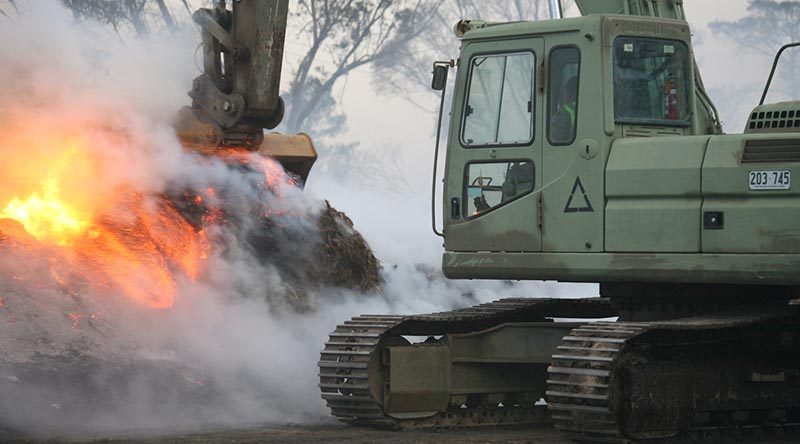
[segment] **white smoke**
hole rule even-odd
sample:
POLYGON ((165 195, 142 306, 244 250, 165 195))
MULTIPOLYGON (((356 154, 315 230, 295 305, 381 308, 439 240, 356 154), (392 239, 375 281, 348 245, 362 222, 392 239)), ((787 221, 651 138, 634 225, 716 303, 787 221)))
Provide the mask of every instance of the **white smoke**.
MULTIPOLYGON (((21 136, 0 138, 0 162, 7 164, 26 156, 46 158, 47 152, 28 152, 23 140, 48 133, 54 127, 94 128, 104 125, 127 136, 122 141, 109 136, 105 127, 90 135, 107 168, 100 183, 74 185, 104 194, 123 184, 148 195, 166 192, 175 187, 199 190, 212 184, 236 192, 242 202, 257 202, 290 214, 283 220, 298 236, 285 247, 304 255, 317 240, 313 221, 320 208, 315 192, 349 214, 384 264, 384 285, 382 294, 359 294, 337 289, 323 289, 309 295, 313 309, 299 312, 283 301, 287 288, 274 264, 260 262, 229 232, 212 233, 225 241, 226 251, 215 251, 207 261, 203 278, 178 280, 179 295, 173 308, 151 311, 125 302, 123 297, 100 300, 87 294, 69 294, 46 270, 52 265, 35 254, 0 257, 0 271, 16 270, 19 275, 0 274, 0 374, 0 427, 31 433, 57 434, 67 431, 102 433, 130 430, 190 430, 222 425, 326 421, 327 413, 316 386, 319 351, 334 325, 360 313, 407 313, 440 311, 506 297, 590 296, 593 288, 495 282, 445 281, 438 272, 442 240, 430 234, 426 196, 389 197, 374 190, 346 188, 329 178, 314 176, 314 190, 305 192, 286 186, 279 198, 253 188, 253 177, 184 152, 169 125, 174 112, 189 101, 185 94, 196 74, 194 56, 198 37, 192 33, 123 40, 100 24, 77 23, 55 2, 40 2, 23 17, 0 21, 0 39, 14 44, 0 46, 0 121, 35 115, 35 120, 14 128, 21 136), (75 357, 80 365, 65 371, 58 363, 75 357), (23 283, 37 281, 35 288, 23 283)), ((1 199, 13 190, 0 190, 1 199)))

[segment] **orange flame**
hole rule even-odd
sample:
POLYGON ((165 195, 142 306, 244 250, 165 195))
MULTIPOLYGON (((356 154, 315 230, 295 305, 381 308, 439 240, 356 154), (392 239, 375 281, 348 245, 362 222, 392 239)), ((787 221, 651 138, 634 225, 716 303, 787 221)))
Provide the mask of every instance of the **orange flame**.
POLYGON ((72 146, 65 154, 63 158, 58 161, 55 168, 47 173, 46 177, 41 182, 41 187, 39 191, 35 191, 24 200, 14 196, 0 213, 0 218, 12 219, 22 224, 28 233, 40 240, 51 242, 61 246, 69 245, 73 239, 87 231, 90 226, 91 215, 85 210, 69 204, 60 198, 60 175, 64 174, 68 160, 76 155, 77 150, 72 146))
MULTIPOLYGON (((69 272, 83 277, 98 290, 120 291, 136 303, 153 308, 170 308, 174 303, 177 292, 176 279, 180 273, 193 280, 198 276, 204 259, 208 256, 209 244, 203 232, 198 232, 167 199, 159 196, 148 196, 119 186, 112 190, 102 189, 107 175, 99 148, 90 149, 88 140, 63 138, 51 135, 42 138, 30 153, 23 150, 9 156, 9 146, 0 158, 0 219, 10 219, 18 222, 26 233, 42 244, 52 246, 52 253, 64 261, 54 261, 62 271, 66 261, 69 272)), ((61 273, 54 264, 53 276, 61 273)), ((7 145, 9 141, 0 139, 0 146, 7 145)))

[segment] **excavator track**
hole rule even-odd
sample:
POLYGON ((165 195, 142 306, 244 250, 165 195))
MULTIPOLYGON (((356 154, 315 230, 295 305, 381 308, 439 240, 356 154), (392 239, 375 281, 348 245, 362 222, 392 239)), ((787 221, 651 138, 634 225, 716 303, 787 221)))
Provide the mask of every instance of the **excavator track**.
POLYGON ((331 333, 318 363, 322 396, 334 416, 343 421, 378 427, 405 428, 418 428, 543 423, 549 421, 545 405, 514 406, 490 408, 483 406, 474 408, 461 406, 423 418, 397 418, 385 414, 376 396, 383 381, 371 380, 370 369, 380 358, 380 345, 402 340, 402 336, 432 336, 476 331, 505 323, 543 320, 549 317, 611 317, 614 313, 607 299, 598 298, 566 300, 562 299, 532 299, 520 298, 502 300, 453 311, 411 316, 371 315, 358 316, 340 325, 331 333))
POLYGON ((681 383, 688 380, 698 399, 713 399, 716 394, 731 390, 727 397, 748 397, 746 384, 737 385, 721 370, 716 374, 707 371, 699 358, 693 362, 680 362, 679 357, 696 358, 705 352, 712 355, 709 360, 721 369, 732 368, 738 361, 731 357, 729 367, 717 359, 739 340, 742 353, 758 361, 761 357, 758 348, 748 349, 749 344, 764 344, 757 339, 762 337, 785 342, 790 329, 795 344, 787 349, 776 344, 758 346, 779 353, 797 354, 798 314, 796 309, 760 310, 745 313, 660 322, 597 322, 576 328, 564 339, 549 368, 547 402, 555 425, 577 443, 630 444, 641 442, 665 442, 674 443, 722 440, 717 442, 757 442, 763 440, 799 439, 800 431, 797 409, 799 389, 797 359, 787 358, 789 368, 781 367, 779 371, 763 373, 751 370, 752 379, 747 384, 781 383, 772 393, 784 391, 789 394, 768 395, 740 401, 734 410, 732 401, 715 411, 689 411, 679 398, 670 396, 669 391, 679 392, 684 388, 681 383), (660 350, 678 350, 668 355, 673 361, 662 364, 668 371, 680 367, 674 387, 665 387, 658 370, 660 350), (624 375, 637 371, 652 378, 644 382, 624 375), (648 413, 637 416, 630 411, 637 407, 648 413), (772 396, 771 407, 765 406, 763 397, 772 396), (654 407, 647 398, 663 405, 654 407), (778 334, 768 333, 772 327, 778 334), (715 355, 715 349, 723 350, 715 355))
POLYGON ((623 438, 611 411, 610 384, 612 365, 627 340, 649 325, 640 323, 595 323, 586 325, 572 331, 571 335, 564 338, 564 344, 558 347, 559 354, 553 355, 552 365, 548 369, 548 390, 546 394, 549 408, 552 413, 551 418, 559 429, 570 435, 573 439, 588 442, 624 444, 630 442, 623 438))

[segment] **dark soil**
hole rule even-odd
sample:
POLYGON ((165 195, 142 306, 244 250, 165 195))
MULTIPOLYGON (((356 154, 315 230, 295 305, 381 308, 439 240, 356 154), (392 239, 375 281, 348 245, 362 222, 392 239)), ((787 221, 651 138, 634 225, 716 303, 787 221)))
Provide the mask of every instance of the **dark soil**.
POLYGON ((135 443, 152 444, 197 444, 230 443, 242 444, 269 443, 303 444, 308 443, 343 444, 398 444, 405 443, 438 444, 474 443, 487 444, 501 443, 522 444, 570 444, 553 428, 541 427, 489 428, 457 431, 453 430, 431 431, 402 431, 378 430, 337 425, 288 426, 226 430, 197 434, 187 434, 167 436, 140 436, 92 437, 88 438, 76 437, 67 437, 42 441, 28 440, 4 441, 0 433, 0 441, 37 444, 52 443, 98 443, 131 444, 135 443))

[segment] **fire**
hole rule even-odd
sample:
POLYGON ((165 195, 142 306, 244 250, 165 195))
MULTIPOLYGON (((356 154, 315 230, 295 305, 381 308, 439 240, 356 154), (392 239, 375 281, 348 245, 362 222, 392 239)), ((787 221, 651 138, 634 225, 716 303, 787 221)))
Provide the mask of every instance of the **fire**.
POLYGON ((125 294, 138 303, 154 308, 170 308, 173 304, 177 290, 173 269, 177 269, 191 280, 197 279, 203 260, 207 257, 210 246, 203 232, 195 230, 175 208, 172 204, 162 199, 155 203, 156 208, 151 211, 146 210, 147 203, 142 195, 132 194, 125 203, 126 209, 133 211, 133 221, 120 225, 118 221, 101 219, 96 225, 96 235, 81 242, 77 250, 86 262, 92 264, 94 269, 102 271, 112 284, 124 290, 125 294))
MULTIPOLYGON (((126 124, 105 114, 70 108, 69 113, 46 109, 34 116, 27 112, 13 113, 0 120, 0 244, 36 256, 46 255, 51 279, 69 296, 89 291, 96 295, 114 297, 121 295, 138 305, 156 309, 170 309, 178 298, 182 283, 201 279, 214 244, 207 233, 220 233, 215 227, 224 227, 239 220, 252 217, 269 219, 285 210, 269 208, 258 197, 243 204, 239 194, 232 194, 226 182, 170 184, 162 172, 149 174, 163 166, 151 155, 153 143, 164 143, 150 138, 148 130, 126 124)), ((221 160, 250 187, 255 187, 255 197, 270 194, 279 198, 296 183, 276 161, 243 149, 224 149, 206 157, 185 153, 176 145, 172 154, 187 156, 182 160, 203 168, 221 160)), ((27 281, 35 285, 34 279, 25 273, 27 281)))
MULTIPOLYGON (((106 161, 101 154, 106 147, 92 146, 92 140, 64 136, 56 132, 34 141, 34 149, 27 151, 19 146, 8 147, 9 140, 0 140, 5 150, 0 165, 0 218, 16 221, 30 238, 26 240, 41 243, 53 255, 51 275, 56 281, 67 287, 71 284, 66 276, 79 277, 100 293, 120 293, 137 303, 147 307, 163 309, 173 305, 177 296, 177 280, 181 274, 192 281, 197 278, 210 249, 209 242, 203 231, 193 227, 166 196, 141 193, 133 188, 119 184, 113 189, 104 189, 102 185, 109 182, 106 161), (16 155, 9 155, 12 149, 17 149, 16 155)), ((20 234, 7 229, 3 234, 7 237, 20 234)))
POLYGON ((34 192, 24 200, 14 196, 0 213, 0 218, 11 219, 21 223, 27 232, 39 240, 52 242, 63 247, 69 245, 74 238, 86 232, 91 226, 91 214, 66 202, 61 197, 59 175, 64 173, 66 161, 75 156, 76 151, 73 147, 67 151, 65 158, 58 162, 54 171, 49 171, 41 183, 41 190, 34 192))

